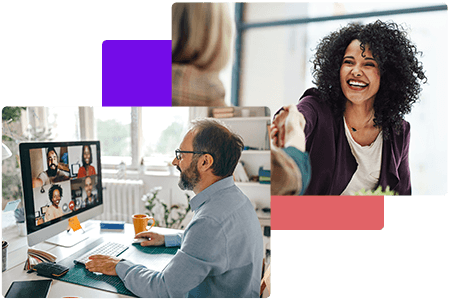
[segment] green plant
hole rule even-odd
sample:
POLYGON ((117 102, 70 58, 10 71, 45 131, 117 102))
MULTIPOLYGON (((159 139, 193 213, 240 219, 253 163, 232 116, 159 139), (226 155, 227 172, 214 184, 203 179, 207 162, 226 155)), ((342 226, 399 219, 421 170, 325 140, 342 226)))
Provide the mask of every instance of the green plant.
POLYGON ((27 108, 25 107, 4 107, 2 110, 2 121, 11 121, 13 122, 17 120, 21 117, 22 110, 24 110, 27 108))
POLYGON ((25 107, 4 107, 2 110, 2 141, 10 150, 13 154, 13 156, 3 161, 2 162, 2 208, 9 201, 23 198, 22 197, 21 177, 20 172, 19 159, 17 153, 19 152, 18 141, 14 138, 17 136, 15 128, 16 122, 20 120, 22 111, 26 109, 25 107))
POLYGON ((191 209, 189 203, 190 199, 190 195, 186 193, 185 194, 187 198, 187 207, 183 205, 173 205, 169 207, 164 201, 158 197, 158 193, 162 190, 162 187, 156 187, 151 189, 149 193, 145 194, 142 199, 145 203, 145 207, 148 211, 155 219, 155 226, 182 229, 182 223, 191 209))
POLYGON ((398 195, 398 193, 390 190, 389 186, 387 186, 385 191, 382 191, 382 187, 380 186, 375 190, 371 190, 365 191, 365 189, 361 189, 361 190, 355 193, 355 195, 388 195, 386 196, 394 195, 398 195))

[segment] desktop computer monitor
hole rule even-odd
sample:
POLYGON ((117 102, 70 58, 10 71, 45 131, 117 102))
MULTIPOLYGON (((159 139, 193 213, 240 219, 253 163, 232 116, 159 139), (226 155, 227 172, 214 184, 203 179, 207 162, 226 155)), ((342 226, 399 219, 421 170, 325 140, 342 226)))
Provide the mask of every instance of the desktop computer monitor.
POLYGON ((69 247, 87 238, 87 234, 81 234, 82 230, 77 231, 67 230, 69 225, 69 219, 75 217, 82 222, 101 214, 103 210, 102 184, 100 150, 100 141, 79 141, 77 142, 28 142, 19 144, 23 191, 23 195, 28 243, 30 247, 43 241, 63 246, 69 247))

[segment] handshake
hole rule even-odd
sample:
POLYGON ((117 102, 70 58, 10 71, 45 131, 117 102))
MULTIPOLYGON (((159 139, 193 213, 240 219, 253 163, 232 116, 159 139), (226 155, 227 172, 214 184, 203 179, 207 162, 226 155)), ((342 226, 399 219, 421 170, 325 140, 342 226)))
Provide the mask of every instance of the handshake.
POLYGON ((306 122, 304 116, 298 110, 296 106, 292 104, 288 106, 283 107, 281 111, 276 115, 270 128, 270 137, 272 146, 281 148, 294 147, 298 149, 303 152, 305 151, 305 138, 304 129, 306 122))
POLYGON ((306 153, 305 138, 304 130, 306 122, 304 115, 300 113, 295 105, 291 105, 281 108, 283 109, 276 115, 270 128, 271 152, 271 195, 299 195, 303 194, 310 180, 311 170, 308 153, 306 153))

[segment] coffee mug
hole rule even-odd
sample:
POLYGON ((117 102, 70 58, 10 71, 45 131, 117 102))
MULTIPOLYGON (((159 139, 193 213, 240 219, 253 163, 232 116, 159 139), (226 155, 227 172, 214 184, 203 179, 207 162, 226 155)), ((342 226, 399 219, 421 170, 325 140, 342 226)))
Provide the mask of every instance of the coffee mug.
POLYGON ((148 231, 154 226, 155 222, 154 218, 149 216, 145 214, 136 214, 132 216, 134 228, 135 230, 135 234, 137 234, 141 232, 148 231), (149 227, 148 224, 150 220, 152 220, 152 223, 149 227))

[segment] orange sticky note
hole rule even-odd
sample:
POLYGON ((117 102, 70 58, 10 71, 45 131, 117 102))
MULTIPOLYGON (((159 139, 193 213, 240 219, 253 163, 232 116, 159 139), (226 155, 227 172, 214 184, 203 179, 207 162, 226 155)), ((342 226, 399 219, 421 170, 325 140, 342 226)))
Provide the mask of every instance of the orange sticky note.
POLYGON ((68 222, 69 220, 69 227, 74 231, 78 231, 76 230, 82 229, 82 228, 78 219, 77 216, 73 216, 75 217, 69 218, 68 222))

